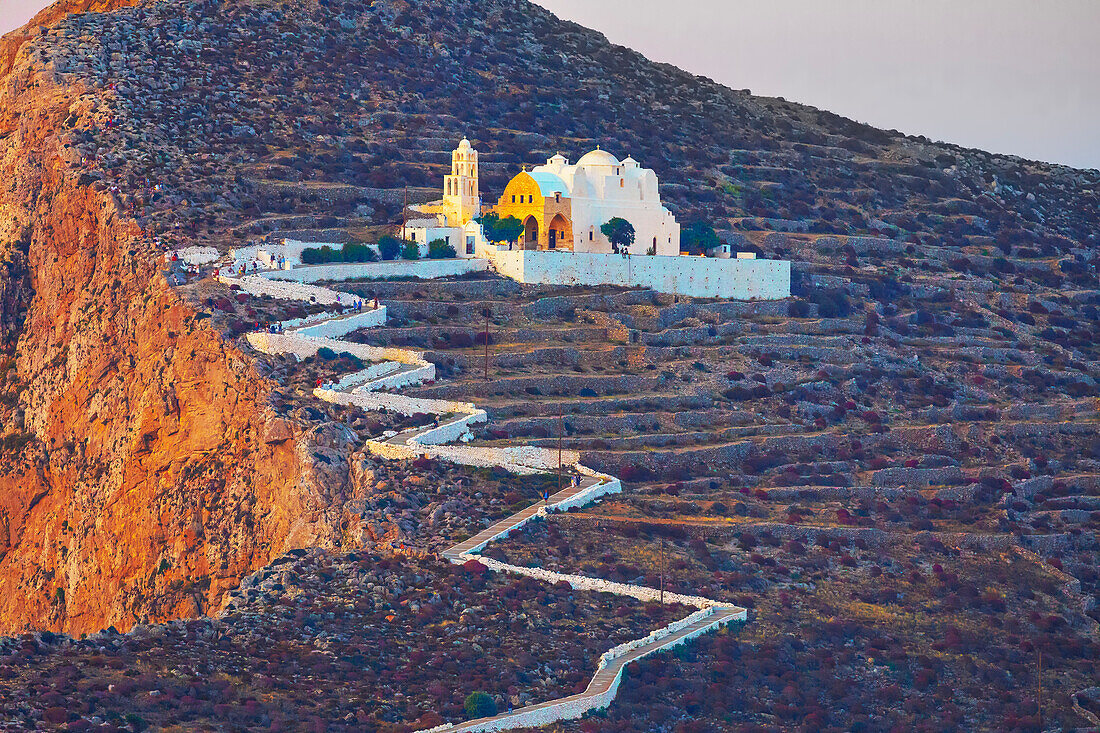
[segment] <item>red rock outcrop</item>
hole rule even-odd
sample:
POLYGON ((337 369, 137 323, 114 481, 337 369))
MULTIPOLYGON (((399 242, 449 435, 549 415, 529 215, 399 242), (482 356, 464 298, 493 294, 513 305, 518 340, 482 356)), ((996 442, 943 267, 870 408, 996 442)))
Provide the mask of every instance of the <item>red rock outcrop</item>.
POLYGON ((257 372, 251 360, 206 323, 171 289, 158 269, 159 255, 107 188, 84 176, 66 143, 66 132, 81 115, 83 90, 59 84, 49 67, 6 39, 8 74, 0 79, 0 315, 16 369, 0 375, 7 386, 0 465, 0 633, 36 627, 75 633, 198 614, 217 606, 226 589, 291 546, 331 545, 337 536, 322 491, 301 467, 306 439, 293 424, 274 416, 268 404, 269 383, 257 372))

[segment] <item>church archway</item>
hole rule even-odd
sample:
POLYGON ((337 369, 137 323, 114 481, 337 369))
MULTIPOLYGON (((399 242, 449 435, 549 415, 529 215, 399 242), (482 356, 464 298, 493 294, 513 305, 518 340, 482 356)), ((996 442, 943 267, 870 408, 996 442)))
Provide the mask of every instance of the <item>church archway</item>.
POLYGON ((539 238, 539 227, 537 219, 533 216, 528 216, 524 222, 524 249, 537 249, 539 238))
POLYGON ((559 213, 554 216, 548 226, 548 238, 549 248, 554 249, 572 249, 573 236, 571 223, 566 217, 559 213))

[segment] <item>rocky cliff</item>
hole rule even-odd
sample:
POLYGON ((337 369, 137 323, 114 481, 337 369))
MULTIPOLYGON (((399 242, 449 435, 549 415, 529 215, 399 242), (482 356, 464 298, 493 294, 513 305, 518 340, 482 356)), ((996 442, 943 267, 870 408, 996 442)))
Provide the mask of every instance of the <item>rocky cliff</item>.
POLYGON ((50 65, 36 55, 33 43, 18 46, 0 86, 0 181, 0 323, 5 353, 0 419, 4 437, 0 476, 0 632, 33 627, 79 633, 112 625, 123 630, 137 621, 195 615, 217 605, 225 589, 290 546, 333 543, 316 481, 303 474, 302 459, 314 438, 283 430, 283 440, 264 440, 275 417, 268 403, 270 385, 242 353, 207 324, 170 288, 158 268, 160 256, 149 237, 123 209, 113 191, 100 184, 71 148, 71 134, 93 124, 94 100, 81 85, 61 82, 50 65))

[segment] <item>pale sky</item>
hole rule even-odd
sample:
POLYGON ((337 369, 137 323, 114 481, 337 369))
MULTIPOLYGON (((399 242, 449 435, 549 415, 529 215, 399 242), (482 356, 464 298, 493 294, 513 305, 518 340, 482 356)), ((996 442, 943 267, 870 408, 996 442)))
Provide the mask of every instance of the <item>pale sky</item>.
MULTIPOLYGON (((1100 168, 1100 0, 675 0, 535 0, 557 14, 606 33, 610 40, 732 87, 806 103, 877 126, 992 151, 1084 167, 1100 168)), ((0 34, 19 26, 45 4, 41 0, 0 0, 0 34)))
POLYGON ((1100 168, 1100 0, 676 0, 534 0, 556 14, 605 33, 611 41, 631 47, 656 61, 667 62, 732 87, 809 104, 879 127, 997 152, 1083 167, 1100 168))

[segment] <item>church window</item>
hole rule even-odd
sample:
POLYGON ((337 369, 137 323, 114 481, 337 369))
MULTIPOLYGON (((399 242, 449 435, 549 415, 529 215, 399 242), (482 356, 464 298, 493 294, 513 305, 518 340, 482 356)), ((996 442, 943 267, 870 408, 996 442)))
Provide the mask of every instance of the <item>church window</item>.
POLYGON ((512 203, 516 203, 516 196, 514 195, 512 195, 512 203))
POLYGON ((625 179, 620 179, 620 188, 624 188, 625 186, 625 179))
POLYGON ((555 199, 556 203, 560 203, 561 201, 561 193, 559 192, 555 192, 555 199))
POLYGON ((590 233, 590 241, 593 241, 594 237, 594 230, 590 230, 589 235, 590 233))

